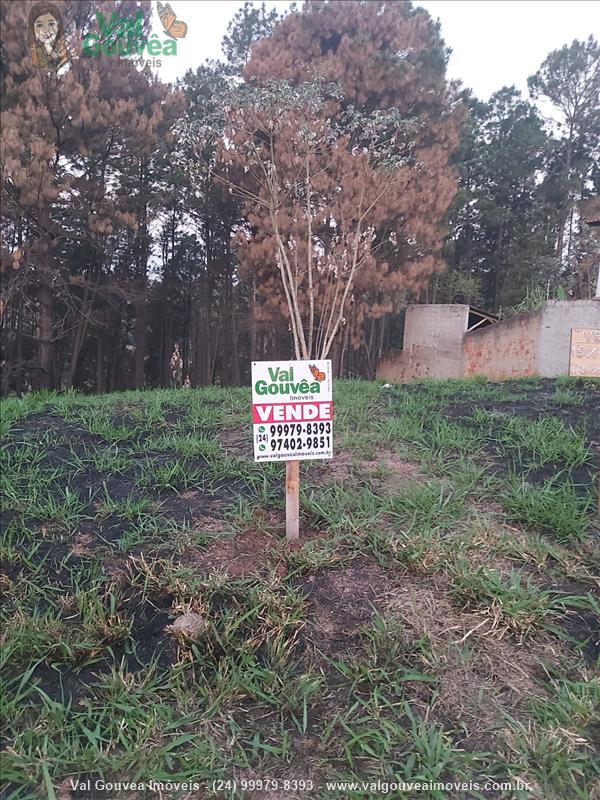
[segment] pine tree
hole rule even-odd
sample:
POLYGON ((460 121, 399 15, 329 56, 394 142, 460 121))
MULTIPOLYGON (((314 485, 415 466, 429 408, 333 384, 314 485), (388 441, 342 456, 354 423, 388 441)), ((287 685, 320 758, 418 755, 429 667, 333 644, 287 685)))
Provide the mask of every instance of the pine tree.
POLYGON ((491 311, 520 301, 527 283, 551 276, 547 274, 548 260, 552 245, 542 226, 541 203, 539 180, 545 169, 551 146, 551 141, 535 108, 513 87, 505 87, 493 95, 487 104, 471 100, 471 122, 459 156, 460 190, 452 210, 450 221, 452 232, 445 250, 453 270, 443 283, 451 295, 441 298, 448 300, 473 300, 465 295, 469 277, 477 282, 471 286, 491 311))
MULTIPOLYGON (((29 239, 23 243, 20 276, 20 294, 34 299, 37 323, 37 360, 41 373, 40 384, 48 388, 74 382, 83 347, 90 343, 90 329, 98 330, 102 320, 96 308, 111 278, 119 240, 135 230, 139 240, 145 221, 118 190, 125 165, 151 151, 155 142, 169 128, 178 100, 168 88, 153 80, 148 72, 140 72, 131 60, 115 56, 86 57, 81 50, 82 37, 97 26, 89 4, 66 2, 58 4, 64 22, 70 59, 58 72, 34 67, 23 35, 28 7, 21 4, 5 4, 2 8, 6 47, 3 57, 4 79, 2 90, 3 165, 3 205, 14 224, 28 224, 29 239)), ((99 2, 93 9, 109 18, 112 12, 125 16, 135 14, 138 4, 125 0, 120 3, 99 2)), ((146 2, 141 8, 146 27, 151 6, 146 2)))
MULTIPOLYGON (((317 128, 325 124, 340 127, 350 111, 371 123, 387 109, 394 108, 402 125, 394 128, 396 152, 406 159, 365 222, 371 240, 359 270, 353 273, 353 284, 342 305, 337 348, 346 336, 354 348, 362 343, 364 317, 381 318, 395 307, 407 289, 418 291, 443 265, 439 256, 444 236, 441 222, 457 187, 449 159, 457 145, 463 114, 452 87, 445 80, 446 53, 438 29, 427 13, 406 3, 360 2, 314 2, 287 16, 268 37, 254 45, 244 78, 254 86, 267 86, 272 80, 285 81, 292 89, 314 81, 333 82, 340 88, 340 97, 325 103, 308 127, 320 142, 317 128)), ((293 237, 298 263, 318 265, 322 253, 335 261, 354 239, 347 226, 360 218, 358 197, 364 189, 366 208, 372 202, 378 179, 374 162, 366 169, 360 158, 360 134, 348 137, 343 145, 339 138, 334 151, 315 147, 308 158, 310 174, 318 176, 314 198, 302 193, 302 180, 306 184, 306 157, 300 165, 285 142, 286 131, 273 119, 279 130, 278 174, 282 187, 288 183, 297 191, 278 221, 286 246, 293 237), (295 219, 305 220, 308 200, 317 211, 314 228, 301 237, 295 219)), ((257 274, 263 315, 276 317, 287 304, 276 307, 274 297, 286 297, 276 259, 284 259, 284 251, 279 252, 269 215, 250 199, 246 210, 251 236, 240 242, 239 254, 248 275, 257 274)), ((306 285, 307 327, 306 346, 318 336, 318 327, 312 330, 310 302, 310 266, 302 280, 306 285)), ((336 292, 335 280, 327 279, 317 293, 336 292)), ((334 343, 326 336, 328 348, 334 343)))
POLYGON ((527 80, 533 99, 545 99, 553 105, 559 117, 554 122, 560 127, 558 152, 561 164, 559 190, 560 196, 558 232, 556 240, 556 257, 559 267, 566 272, 572 270, 576 255, 574 244, 576 227, 577 202, 588 195, 589 182, 600 157, 600 47, 592 35, 586 42, 576 40, 549 54, 537 72, 527 80))

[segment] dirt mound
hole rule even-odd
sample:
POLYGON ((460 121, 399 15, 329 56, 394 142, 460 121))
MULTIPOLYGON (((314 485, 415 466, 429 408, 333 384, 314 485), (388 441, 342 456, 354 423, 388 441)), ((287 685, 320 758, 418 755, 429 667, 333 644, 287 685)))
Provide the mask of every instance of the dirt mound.
POLYGON ((224 573, 235 579, 259 576, 273 569, 278 569, 281 574, 285 574, 285 565, 282 555, 278 550, 278 541, 268 534, 252 531, 229 537, 222 537, 216 540, 203 550, 195 549, 186 551, 182 557, 182 563, 195 565, 200 570, 207 573, 216 572, 224 573))
POLYGON ((341 653, 349 650, 356 646, 356 634, 359 629, 369 622, 375 610, 384 606, 388 595, 392 592, 394 584, 385 572, 377 565, 360 557, 346 567, 331 571, 325 571, 306 579, 299 589, 307 594, 311 614, 307 634, 317 648, 329 653, 341 653))

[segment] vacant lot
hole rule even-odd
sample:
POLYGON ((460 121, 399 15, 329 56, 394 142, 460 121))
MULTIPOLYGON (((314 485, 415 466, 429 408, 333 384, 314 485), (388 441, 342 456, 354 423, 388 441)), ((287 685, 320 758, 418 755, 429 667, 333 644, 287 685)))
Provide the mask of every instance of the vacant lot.
MULTIPOLYGON (((98 397, 35 395, 3 403, 2 501, 3 777, 6 798, 71 797, 71 779, 197 782, 203 788, 181 791, 181 797, 362 798, 379 796, 370 788, 326 789, 325 781, 523 781, 530 790, 433 790, 389 796, 444 798, 473 797, 593 798, 598 796, 600 730, 598 529, 595 480, 600 462, 600 385, 591 381, 524 381, 497 383, 452 381, 386 389, 375 383, 341 381, 336 387, 335 460, 302 465, 302 542, 289 549, 283 536, 282 466, 252 464, 248 391, 219 389, 140 392, 98 397), (254 791, 241 781, 257 779, 313 781, 314 785, 254 791), (172 624, 184 614, 195 614, 196 629, 188 636, 172 624), (216 779, 238 781, 215 793, 209 785, 216 779)), ((127 790, 98 796, 141 798, 143 793, 127 790)))

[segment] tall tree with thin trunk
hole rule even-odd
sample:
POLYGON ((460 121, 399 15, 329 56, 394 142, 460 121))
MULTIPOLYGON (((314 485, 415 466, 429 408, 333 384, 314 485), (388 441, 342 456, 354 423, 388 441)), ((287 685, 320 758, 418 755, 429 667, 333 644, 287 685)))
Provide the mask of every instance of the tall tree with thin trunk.
POLYGON ((560 130, 562 169, 561 204, 556 249, 556 258, 560 267, 569 268, 572 252, 575 210, 577 201, 586 195, 586 187, 592 171, 600 156, 600 45, 591 35, 587 41, 576 40, 549 54, 537 72, 527 80, 533 99, 544 99, 553 105, 559 116, 556 121, 560 130))
MULTIPOLYGON (((339 93, 323 102, 322 109, 296 109, 296 122, 284 101, 282 118, 270 120, 275 128, 245 126, 245 148, 269 154, 283 193, 278 199, 272 178, 259 172, 262 188, 246 198, 247 235, 237 237, 242 271, 257 289, 261 316, 274 320, 284 312, 297 353, 329 353, 337 335, 352 324, 351 345, 360 347, 364 317, 382 318, 400 301, 405 288, 422 288, 431 274, 443 268, 439 253, 443 240, 442 219, 457 187, 449 159, 458 142, 463 113, 452 86, 445 82, 446 52, 435 24, 423 9, 413 9, 410 3, 358 2, 311 2, 276 25, 272 34, 254 45, 244 75, 251 86, 265 90, 278 84, 296 92, 316 82, 336 84, 339 93), (391 181, 381 179, 376 145, 391 142, 402 162, 391 181), (256 195, 271 196, 271 208, 256 202, 256 195), (328 125, 338 137, 332 147, 322 141, 331 136, 328 125), (296 154, 288 147, 287 138, 298 137, 296 154), (395 109, 395 124, 383 120, 390 109, 395 109), (350 135, 346 126, 353 113, 356 123, 350 135), (328 280, 324 280, 323 262, 330 264, 328 280), (304 339, 299 321, 306 314, 304 339), (309 138, 301 142, 303 125, 309 138), (379 140, 374 128, 382 122, 379 140), (292 292, 296 284, 300 287, 297 299, 292 292), (350 283, 337 277, 347 275, 350 283)), ((249 165, 242 184, 249 190, 257 175, 249 165)), ((234 146, 243 145, 238 135, 234 146)))
MULTIPOLYGON (((335 122, 328 108, 340 100, 337 87, 313 82, 295 87, 285 82, 274 82, 263 88, 244 87, 229 95, 229 111, 221 153, 223 168, 215 177, 244 200, 250 226, 257 226, 264 251, 270 253, 283 295, 273 294, 271 301, 279 306, 289 323, 296 358, 327 358, 348 307, 357 274, 382 268, 374 258, 375 221, 387 195, 400 192, 410 170, 411 148, 408 135, 415 122, 401 119, 396 109, 365 116, 350 107, 335 122)), ((247 240, 247 230, 240 231, 238 239, 242 248, 247 240)))

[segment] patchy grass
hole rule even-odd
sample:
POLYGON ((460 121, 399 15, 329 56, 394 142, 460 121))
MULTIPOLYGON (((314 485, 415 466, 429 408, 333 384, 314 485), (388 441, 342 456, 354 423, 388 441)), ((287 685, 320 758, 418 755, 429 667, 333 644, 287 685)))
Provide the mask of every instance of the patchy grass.
POLYGON ((539 528, 560 541, 585 538, 590 512, 594 504, 594 498, 591 492, 586 492, 581 496, 568 478, 553 478, 537 486, 518 479, 511 482, 501 494, 501 501, 509 515, 515 520, 533 528, 539 528))
MULTIPOLYGON (((377 383, 349 381, 336 384, 335 460, 302 464, 302 541, 292 548, 285 543, 281 464, 255 465, 251 458, 248 390, 211 387, 197 390, 127 392, 108 396, 40 393, 2 402, 0 587, 2 635, 2 774, 6 798, 72 798, 75 779, 198 783, 199 789, 163 789, 162 797, 372 798, 394 781, 433 781, 418 797, 533 798, 544 800, 597 797, 600 627, 597 493, 600 387, 596 381, 528 380, 498 384, 477 380, 426 382, 385 390, 377 383), (451 780, 480 784, 461 793, 433 785, 451 780), (186 619, 197 621, 194 629, 181 628, 186 619)), ((122 790, 111 797, 142 798, 144 792, 122 790)))
POLYGON ((464 607, 470 608, 482 612, 488 630, 502 633, 511 632, 517 635, 520 642, 533 629, 544 626, 553 614, 556 602, 551 592, 537 589, 530 575, 525 581, 519 572, 513 570, 504 576, 495 571, 480 567, 474 571, 469 563, 459 563, 453 570, 451 592, 464 607))

